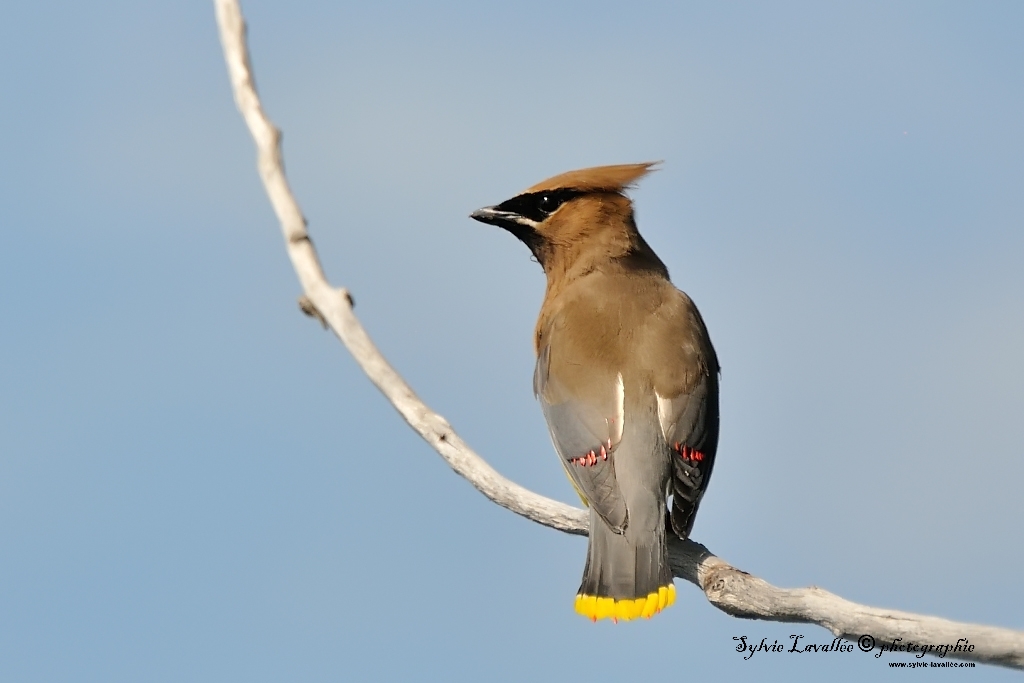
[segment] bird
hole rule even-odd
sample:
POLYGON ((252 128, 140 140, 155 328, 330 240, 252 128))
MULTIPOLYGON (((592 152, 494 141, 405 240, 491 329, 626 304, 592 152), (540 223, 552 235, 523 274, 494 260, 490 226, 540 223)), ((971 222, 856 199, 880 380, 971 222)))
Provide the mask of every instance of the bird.
POLYGON ((535 367, 533 385, 560 462, 589 513, 589 543, 583 576, 575 601, 575 611, 593 621, 649 618, 675 602, 673 575, 667 559, 668 533, 687 539, 712 473, 719 437, 719 363, 702 316, 690 298, 671 283, 667 268, 637 230, 632 200, 625 193, 660 162, 589 167, 556 175, 501 203, 476 210, 469 217, 504 229, 526 245, 546 275, 546 289, 534 332, 535 367))

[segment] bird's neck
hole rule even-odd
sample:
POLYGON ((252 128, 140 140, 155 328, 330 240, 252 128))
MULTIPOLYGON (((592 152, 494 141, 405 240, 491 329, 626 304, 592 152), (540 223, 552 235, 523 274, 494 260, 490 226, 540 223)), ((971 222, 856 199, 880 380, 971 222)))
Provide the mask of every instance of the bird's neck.
POLYGON ((547 285, 535 332, 535 347, 539 352, 544 331, 552 320, 564 313, 564 309, 574 301, 579 301, 580 293, 586 292, 601 299, 611 296, 629 297, 639 290, 652 291, 658 289, 658 283, 669 283, 667 268, 638 234, 635 247, 612 256, 607 253, 585 253, 572 260, 560 261, 556 259, 545 266, 547 285))
POLYGON ((545 253, 541 264, 545 272, 547 283, 546 299, 550 299, 575 282, 595 272, 601 272, 612 275, 633 276, 651 276, 669 279, 667 268, 637 231, 597 245, 591 243, 585 246, 571 245, 559 245, 545 253))

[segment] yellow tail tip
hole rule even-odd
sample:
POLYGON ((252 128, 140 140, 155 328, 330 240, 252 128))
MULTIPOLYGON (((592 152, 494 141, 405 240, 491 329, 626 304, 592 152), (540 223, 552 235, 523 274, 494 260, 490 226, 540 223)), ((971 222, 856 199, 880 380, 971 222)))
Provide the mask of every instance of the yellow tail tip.
POLYGON ((626 621, 641 618, 650 618, 675 602, 675 585, 669 584, 643 597, 632 599, 619 599, 583 594, 577 594, 575 601, 575 611, 583 616, 595 621, 608 618, 616 622, 620 620, 626 621))

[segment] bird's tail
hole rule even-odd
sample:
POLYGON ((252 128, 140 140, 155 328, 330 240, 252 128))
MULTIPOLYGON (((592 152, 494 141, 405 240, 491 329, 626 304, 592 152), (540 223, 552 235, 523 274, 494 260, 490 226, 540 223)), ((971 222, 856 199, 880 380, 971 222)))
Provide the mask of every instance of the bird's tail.
POLYGON ((629 527, 622 533, 616 533, 591 509, 590 531, 587 561, 580 589, 576 597, 575 608, 578 613, 594 621, 600 619, 627 620, 642 617, 649 618, 675 602, 675 593, 671 571, 668 565, 664 521, 656 533, 632 534, 629 527), (642 536, 645 543, 638 543, 635 536, 642 536))

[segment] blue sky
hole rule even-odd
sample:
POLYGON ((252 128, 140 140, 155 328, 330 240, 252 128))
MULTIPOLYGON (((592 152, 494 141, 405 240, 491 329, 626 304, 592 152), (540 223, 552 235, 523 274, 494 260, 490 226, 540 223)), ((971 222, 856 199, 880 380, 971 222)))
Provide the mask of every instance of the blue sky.
MULTIPOLYGON (((501 472, 543 494, 572 501, 531 392, 533 323, 544 279, 522 244, 466 216, 557 172, 597 164, 665 160, 634 194, 641 231, 702 310, 722 362, 722 437, 718 463, 693 536, 734 564, 780 586, 817 585, 869 604, 1024 630, 1021 537, 1024 424, 1024 77, 1023 8, 1017 3, 443 3, 245 2, 259 91, 284 136, 288 172, 332 282, 351 288, 361 318, 383 351, 428 402, 501 472)), ((111 3, 8 3, 0 21, 0 312, 0 678, 12 681, 540 680, 703 677, 862 680, 885 664, 866 655, 739 657, 732 637, 830 641, 822 628, 739 621, 712 609, 694 587, 680 584, 678 605, 647 623, 594 626, 572 613, 586 542, 527 522, 487 502, 408 430, 332 337, 296 311, 298 287, 254 167, 254 150, 230 96, 210 3, 111 3)), ((969 675, 1001 680, 1012 673, 985 667, 969 675)))

